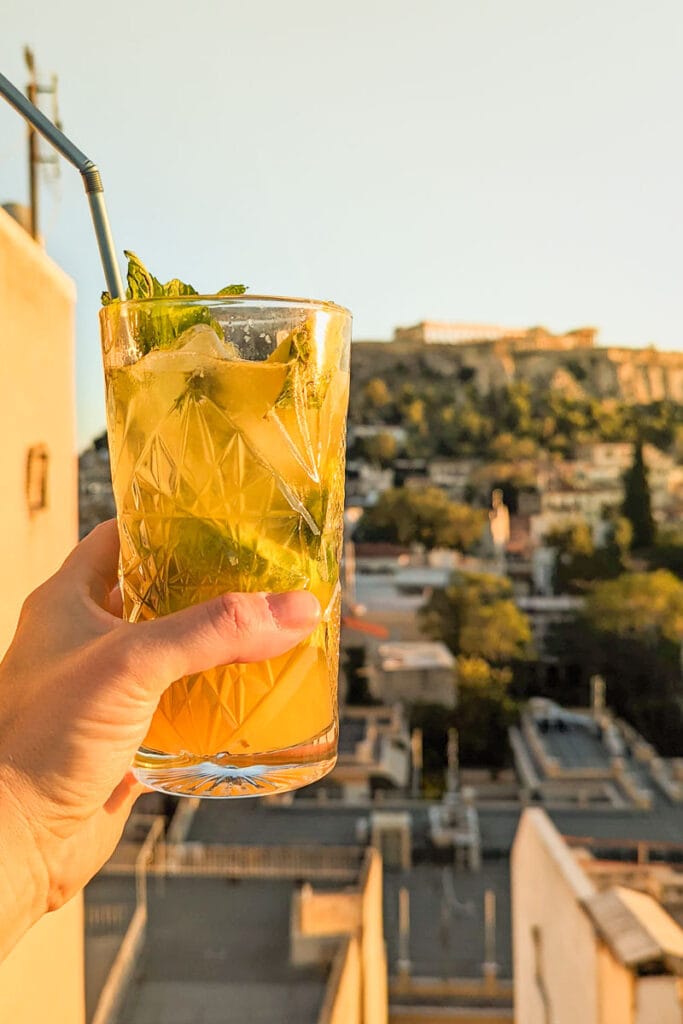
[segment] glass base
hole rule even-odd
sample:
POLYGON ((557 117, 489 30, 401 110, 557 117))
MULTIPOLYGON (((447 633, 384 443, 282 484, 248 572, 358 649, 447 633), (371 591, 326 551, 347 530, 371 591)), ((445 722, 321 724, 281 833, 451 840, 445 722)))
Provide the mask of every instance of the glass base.
POLYGON ((294 790, 314 782, 328 774, 336 763, 336 754, 323 760, 288 763, 271 758, 266 755, 260 760, 249 763, 243 758, 220 754, 210 757, 164 755, 143 749, 135 756, 133 771, 137 779, 147 787, 166 793, 182 796, 208 798, 240 798, 264 796, 294 790))

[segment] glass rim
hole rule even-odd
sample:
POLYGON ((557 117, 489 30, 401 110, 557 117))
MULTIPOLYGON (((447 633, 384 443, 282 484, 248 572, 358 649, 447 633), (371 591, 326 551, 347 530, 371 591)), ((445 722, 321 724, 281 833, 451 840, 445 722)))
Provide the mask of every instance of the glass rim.
POLYGON ((286 308, 303 308, 344 314, 352 319, 353 315, 350 309, 332 301, 307 298, 244 293, 237 295, 223 295, 215 294, 206 294, 170 296, 158 296, 142 299, 129 299, 115 300, 99 309, 99 315, 107 314, 109 310, 150 306, 157 304, 193 305, 200 304, 227 305, 253 304, 261 307, 286 308))

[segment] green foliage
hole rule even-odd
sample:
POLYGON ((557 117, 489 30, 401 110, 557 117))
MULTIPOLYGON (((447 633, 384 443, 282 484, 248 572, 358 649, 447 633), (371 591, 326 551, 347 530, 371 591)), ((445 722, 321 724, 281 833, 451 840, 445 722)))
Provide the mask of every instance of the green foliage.
POLYGON ((501 665, 512 661, 533 658, 532 635, 528 617, 518 609, 513 600, 511 584, 507 578, 484 574, 455 574, 452 583, 445 589, 436 589, 420 612, 421 630, 432 639, 444 642, 454 654, 480 658, 494 665, 501 665))
POLYGON ((638 407, 615 399, 600 399, 590 396, 572 397, 558 390, 533 388, 528 381, 515 381, 483 396, 472 383, 453 377, 436 377, 419 368, 406 380, 409 369, 397 365, 393 374, 372 378, 357 390, 352 388, 351 417, 355 423, 389 422, 402 425, 409 433, 408 449, 411 454, 427 457, 440 456, 464 457, 473 456, 492 462, 513 464, 534 456, 539 449, 565 457, 574 456, 577 444, 601 441, 635 441, 638 436, 663 450, 683 451, 683 406, 669 400, 638 407))
POLYGON ((383 493, 376 505, 366 511, 357 527, 354 537, 358 541, 369 541, 380 540, 406 545, 417 543, 422 544, 428 549, 445 548, 468 549, 481 538, 486 520, 486 512, 451 502, 440 488, 426 487, 421 489, 393 488, 383 493))
POLYGON ((630 550, 633 542, 633 527, 629 519, 621 516, 615 518, 612 525, 612 543, 619 553, 620 557, 622 561, 630 550))
POLYGON ((648 565, 651 570, 660 569, 666 569, 683 579, 683 536, 674 532, 668 532, 660 531, 655 544, 648 552, 648 565))
MULTIPOLYGON (((136 312, 134 331, 136 342, 142 355, 154 349, 170 348, 184 331, 198 324, 206 324, 212 327, 219 337, 223 337, 222 329, 212 316, 208 307, 198 305, 186 306, 172 302, 164 303, 162 299, 173 299, 185 296, 190 297, 199 295, 193 287, 175 278, 163 284, 150 273, 136 254, 130 251, 123 251, 128 261, 126 299, 131 300, 159 300, 148 308, 139 308, 136 312)), ((244 285, 229 285, 217 294, 224 295, 239 295, 247 291, 244 285)), ((103 306, 118 305, 120 300, 112 298, 108 292, 103 292, 101 298, 103 306)))
POLYGON ((656 644, 666 640, 679 644, 683 636, 683 582, 666 569, 652 572, 625 573, 616 579, 597 584, 587 599, 585 613, 594 631, 608 633, 640 639, 649 644, 656 644))
POLYGON ((373 378, 365 385, 364 392, 364 396, 369 405, 377 408, 381 408, 387 405, 390 401, 390 396, 388 388, 385 381, 380 378, 373 378))
POLYGON ((361 439, 359 443, 359 447, 364 457, 372 463, 381 467, 386 467, 390 465, 397 455, 399 446, 397 441, 393 434, 386 432, 381 432, 376 435, 361 439))
POLYGON ((430 638, 444 642, 457 656, 458 706, 448 721, 459 729, 461 763, 500 769, 509 758, 507 732, 518 716, 518 705, 509 692, 515 674, 509 664, 533 657, 531 630, 528 618, 518 610, 512 598, 512 588, 508 578, 485 574, 455 574, 449 588, 435 590, 419 615, 421 628, 430 638))
POLYGON ((458 729, 460 763, 465 766, 482 767, 499 770, 509 762, 508 729, 519 717, 519 705, 509 693, 512 677, 511 670, 493 668, 482 659, 474 657, 459 657, 454 680, 459 695, 456 709, 447 709, 440 705, 417 703, 410 708, 410 727, 423 730, 423 779, 433 784, 438 779, 442 791, 447 759, 447 729, 454 727, 458 729))
POLYGON ((633 534, 631 544, 634 549, 650 547, 655 539, 655 526, 652 509, 647 469, 644 462, 642 441, 638 440, 634 447, 634 457, 633 464, 624 476, 624 500, 622 508, 623 515, 632 523, 633 534))
POLYGON ((552 652, 566 664, 579 664, 585 680, 598 671, 606 679, 608 704, 646 736, 664 756, 683 756, 683 683, 681 679, 680 646, 683 633, 683 582, 667 571, 660 570, 648 573, 627 573, 614 580, 597 583, 578 620, 557 627, 553 640, 552 652))
POLYGON ((630 523, 619 518, 611 529, 612 539, 603 547, 595 548, 591 529, 587 522, 582 521, 569 528, 554 530, 547 535, 545 544, 556 549, 556 558, 553 576, 553 586, 556 593, 584 593, 591 588, 595 580, 610 579, 619 575, 623 570, 623 554, 613 538, 618 534, 621 544, 630 534, 630 523))
POLYGON ((460 756, 463 764, 501 769, 509 760, 508 730, 519 718, 519 705, 509 694, 512 672, 506 668, 500 669, 494 668, 481 658, 460 656, 458 660, 458 705, 454 716, 459 733, 460 756))

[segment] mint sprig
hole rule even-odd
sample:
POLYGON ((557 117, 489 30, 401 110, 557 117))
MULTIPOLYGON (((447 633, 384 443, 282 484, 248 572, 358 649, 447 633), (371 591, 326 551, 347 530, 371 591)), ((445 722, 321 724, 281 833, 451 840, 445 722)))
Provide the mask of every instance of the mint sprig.
MULTIPOLYGON (((136 324, 135 335, 142 356, 155 349, 171 348, 179 336, 190 327, 199 324, 208 324, 221 339, 224 335, 221 326, 211 315, 210 308, 202 306, 179 307, 171 302, 158 301, 148 308, 141 307, 136 313, 136 324)), ((172 299, 185 296, 191 297, 199 294, 193 286, 174 278, 164 284, 151 274, 136 254, 127 250, 123 252, 128 261, 126 298, 130 300, 163 299, 172 299)), ((241 284, 232 284, 221 289, 215 294, 224 296, 245 294, 246 287, 241 284)), ((118 303, 119 299, 112 299, 110 293, 105 291, 101 295, 102 306, 118 303)))

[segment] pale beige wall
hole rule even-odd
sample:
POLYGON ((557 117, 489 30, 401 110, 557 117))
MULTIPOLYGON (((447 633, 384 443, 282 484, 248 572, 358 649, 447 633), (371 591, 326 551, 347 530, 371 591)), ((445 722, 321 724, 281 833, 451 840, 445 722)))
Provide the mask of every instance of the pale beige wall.
POLYGON ((338 972, 333 980, 334 988, 334 998, 331 1005, 324 1006, 319 1017, 318 1024, 364 1024, 362 1016, 361 985, 361 956, 358 938, 350 938, 340 953, 341 961, 334 964, 334 970, 338 972))
POLYGON ((683 1004, 681 979, 668 976, 641 977, 637 979, 635 1000, 636 1004, 635 1024, 680 1024, 683 1020, 683 1004))
MULTIPOLYGON (((635 979, 633 974, 619 961, 614 956, 605 944, 601 942, 598 949, 598 969, 599 973, 598 988, 599 1020, 600 1024, 630 1024, 634 1019, 635 991, 635 979)), ((664 1024, 657 1017, 656 1024, 664 1024)))
MULTIPOLYGON (((2 347, 2 372, 0 376, 0 474, 2 497, 0 504, 0 564, 2 568, 2 595, 0 599, 0 653, 4 652, 12 636, 24 596, 57 568, 77 538, 77 473, 74 389, 74 313, 75 291, 72 283, 20 226, 0 208, 0 340, 2 347), (29 447, 44 444, 49 454, 47 508, 31 514, 26 503, 26 464, 29 447)), ((36 925, 0 967, 0 1020, 18 1024, 82 1024, 84 1016, 82 901, 78 899, 36 925)))
POLYGON ((598 993, 598 943, 591 923, 578 902, 595 894, 592 883, 576 863, 566 845, 544 812, 539 809, 528 809, 522 816, 513 847, 511 861, 512 887, 514 982, 515 992, 515 1019, 521 1024, 546 1024, 548 1018, 557 1024, 600 1024, 598 993), (550 1007, 544 1007, 542 989, 536 980, 537 954, 533 938, 533 928, 539 928, 541 972, 550 1007))
POLYGON ((83 921, 83 902, 78 896, 56 912, 46 916, 28 933, 0 966, 0 1022, 11 1024, 85 1024, 84 994, 83 921))
POLYGON ((69 278, 53 263, 23 229, 0 208, 0 339, 2 346, 2 372, 0 376, 0 474, 2 498, 0 505, 0 564, 2 568, 2 596, 0 600, 0 648, 3 652, 9 644, 24 596, 56 569, 77 538, 77 462, 75 436, 74 362, 74 315, 75 289, 69 278), (29 447, 44 444, 48 452, 48 508, 32 514, 28 512, 26 497, 26 465, 29 447))
POLYGON ((362 961, 364 1024, 387 1024, 388 1014, 388 988, 386 955, 383 928, 382 879, 382 860, 377 850, 368 848, 362 897, 362 961))

